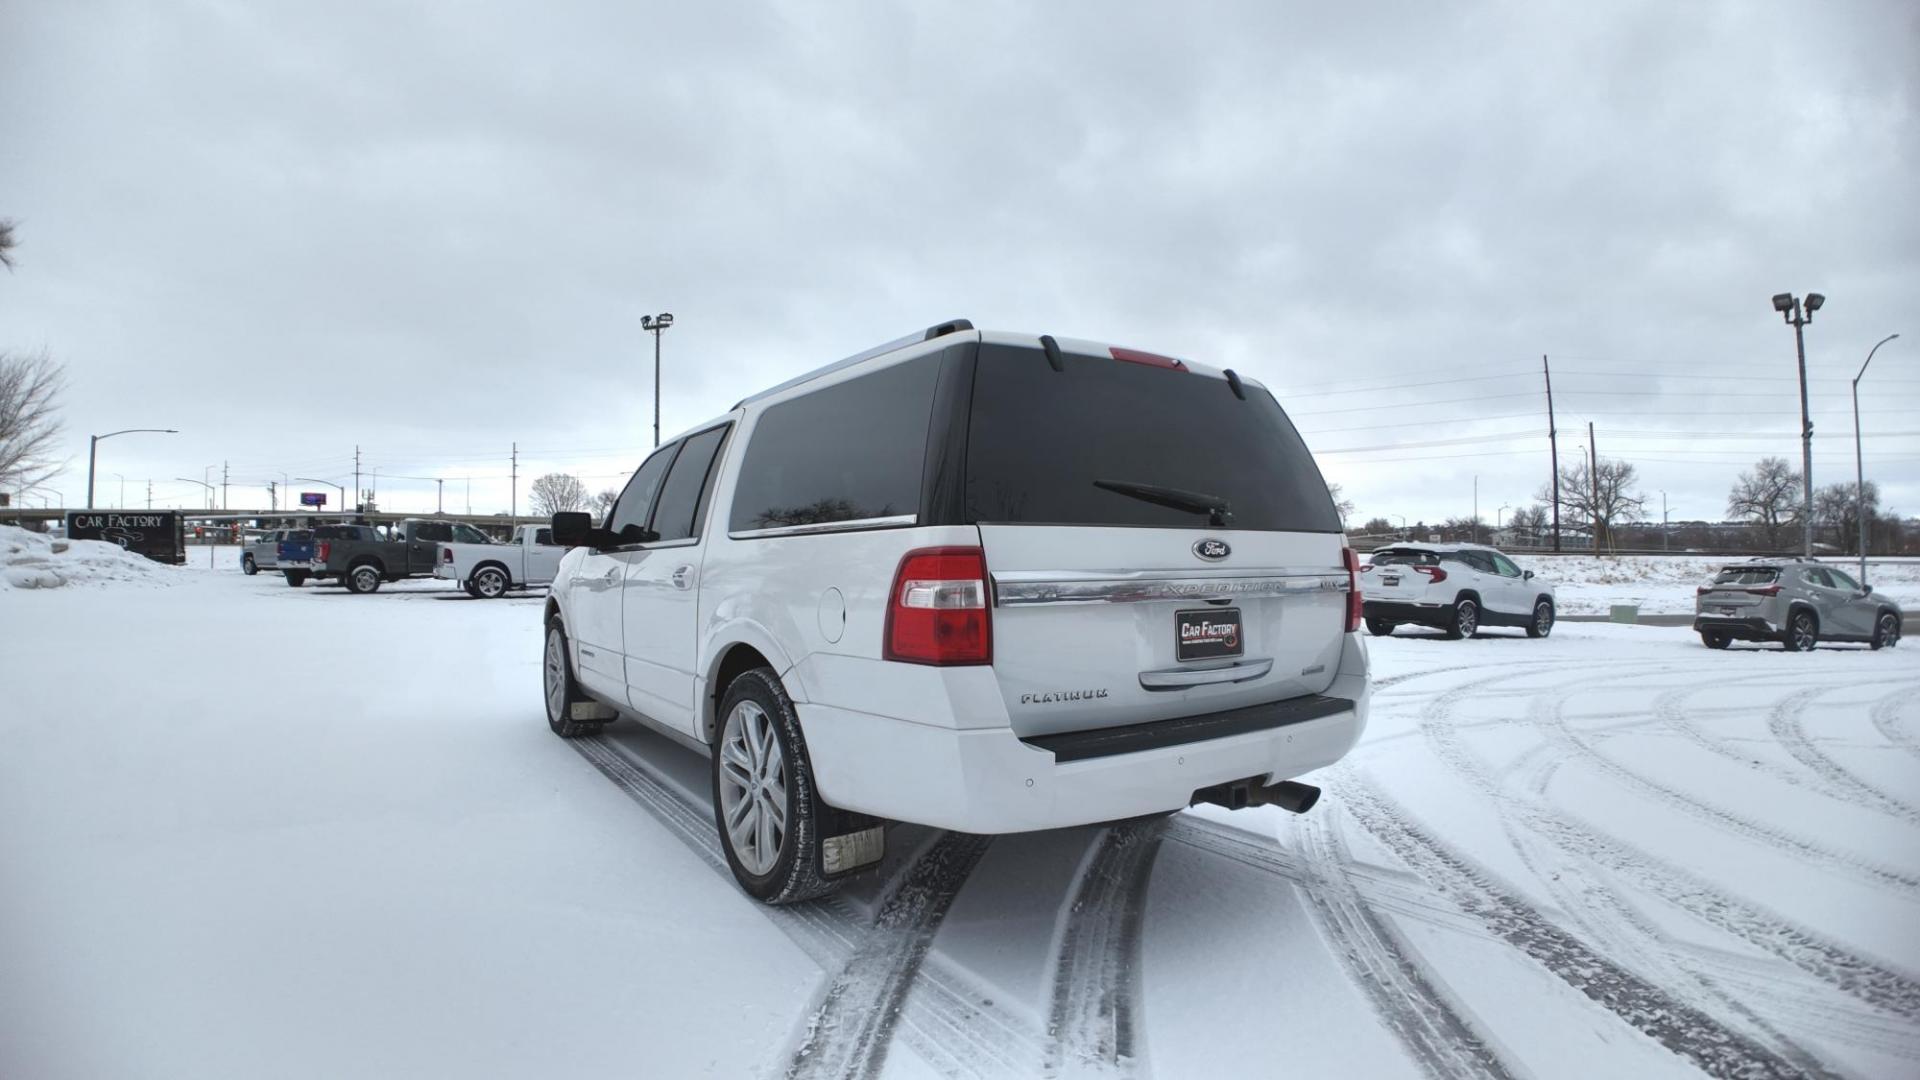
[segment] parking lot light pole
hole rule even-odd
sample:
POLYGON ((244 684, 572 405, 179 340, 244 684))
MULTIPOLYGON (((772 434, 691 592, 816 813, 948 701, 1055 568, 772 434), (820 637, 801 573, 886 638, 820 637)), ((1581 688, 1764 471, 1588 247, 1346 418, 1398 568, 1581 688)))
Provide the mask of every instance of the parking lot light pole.
POLYGON ((672 325, 674 317, 670 312, 643 316, 641 322, 644 330, 652 333, 655 337, 654 392, 654 433, 653 445, 657 448, 660 442, 660 392, 661 370, 661 334, 672 325))
POLYGON ((1772 305, 1794 329, 1795 334, 1802 415, 1803 463, 1803 556, 1812 558, 1814 529, 1813 514, 1813 490, 1811 478, 1811 448, 1812 426, 1809 412, 1803 327, 1812 321, 1812 315, 1824 305, 1824 295, 1810 292, 1803 301, 1787 292, 1772 297, 1772 305))
POLYGON ((1864 493, 1863 459, 1858 394, 1858 386, 1879 347, 1901 335, 1894 333, 1876 343, 1870 351, 1860 371, 1852 382, 1852 392, 1856 448, 1856 501, 1857 505, 1860 583, 1864 586, 1868 584, 1866 567, 1868 519, 1864 493))
POLYGON ((94 490, 95 468, 97 456, 97 445, 99 441, 116 436, 131 433, 179 433, 174 429, 125 429, 104 434, 90 436, 88 479, 86 509, 94 509, 94 490))

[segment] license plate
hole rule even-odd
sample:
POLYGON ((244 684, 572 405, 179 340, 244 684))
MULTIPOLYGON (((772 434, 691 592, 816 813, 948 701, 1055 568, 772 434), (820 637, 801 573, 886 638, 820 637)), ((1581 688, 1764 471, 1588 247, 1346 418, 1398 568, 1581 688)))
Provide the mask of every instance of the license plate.
POLYGON ((1721 614, 1726 615, 1733 615, 1736 613, 1737 609, 1733 607, 1723 607, 1719 609, 1721 614))
POLYGON ((1382 579, 1384 585, 1391 586, 1397 586, 1400 582, 1400 578, 1396 576, 1389 576, 1382 579))
POLYGON ((1176 657, 1182 661, 1237 656, 1243 653, 1241 612, 1233 607, 1207 610, 1176 612, 1176 657))

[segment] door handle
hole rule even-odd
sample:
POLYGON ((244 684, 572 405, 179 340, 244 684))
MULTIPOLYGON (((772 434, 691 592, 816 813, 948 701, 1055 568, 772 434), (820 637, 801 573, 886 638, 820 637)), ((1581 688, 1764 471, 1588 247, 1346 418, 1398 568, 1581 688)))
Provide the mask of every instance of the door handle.
POLYGON ((689 565, 684 565, 677 568, 672 572, 671 581, 675 588, 683 590, 690 588, 692 581, 693 566, 689 565))

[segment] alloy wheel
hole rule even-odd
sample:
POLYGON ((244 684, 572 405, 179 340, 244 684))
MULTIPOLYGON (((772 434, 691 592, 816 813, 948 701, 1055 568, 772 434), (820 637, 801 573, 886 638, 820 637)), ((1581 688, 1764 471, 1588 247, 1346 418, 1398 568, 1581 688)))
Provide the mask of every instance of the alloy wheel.
POLYGON ((564 641, 558 626, 549 629, 545 651, 544 670, 545 697, 550 721, 558 722, 565 719, 566 699, 566 678, 564 641))
POLYGON ((1884 646, 1893 646, 1897 643, 1901 635, 1901 623, 1892 613, 1882 614, 1880 622, 1880 636, 1884 646))
POLYGON ((1538 636, 1546 636, 1551 630, 1554 620, 1553 606, 1543 603, 1536 607, 1535 616, 1535 628, 1538 636))
POLYGON ((1795 616, 1790 629, 1796 651, 1807 651, 1813 649, 1816 643, 1816 637, 1811 616, 1802 613, 1795 616))
POLYGON ((504 575, 496 569, 486 569, 481 571, 476 580, 476 586, 480 594, 486 598, 497 598, 507 590, 504 575))
POLYGON ((1472 637, 1477 629, 1477 606, 1471 601, 1463 601, 1458 605, 1456 618, 1458 627, 1463 637, 1472 637))
POLYGON ((771 872, 780 856, 787 834, 787 769, 772 719, 757 703, 740 700, 727 716, 721 739, 719 781, 722 818, 735 857, 750 874, 758 876, 771 872))

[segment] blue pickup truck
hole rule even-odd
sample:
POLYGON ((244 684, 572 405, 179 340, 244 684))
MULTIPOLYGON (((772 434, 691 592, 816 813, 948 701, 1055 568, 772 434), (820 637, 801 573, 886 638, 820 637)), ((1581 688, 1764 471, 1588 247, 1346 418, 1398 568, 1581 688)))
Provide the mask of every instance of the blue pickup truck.
POLYGON ((373 526, 359 525, 321 525, 311 529, 289 534, 289 538, 279 542, 276 547, 276 565, 281 568, 287 584, 292 587, 300 587, 314 574, 313 567, 317 542, 339 540, 377 541, 379 537, 373 526))

